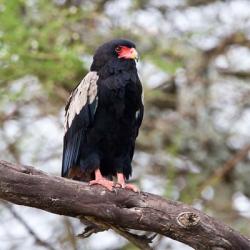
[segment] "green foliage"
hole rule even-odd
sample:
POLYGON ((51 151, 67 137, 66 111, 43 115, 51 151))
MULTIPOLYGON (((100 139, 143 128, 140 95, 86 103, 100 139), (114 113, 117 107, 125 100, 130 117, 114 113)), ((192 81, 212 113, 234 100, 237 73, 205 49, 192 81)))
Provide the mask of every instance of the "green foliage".
POLYGON ((146 59, 148 59, 150 61, 161 70, 170 74, 175 74, 177 69, 182 67, 183 65, 182 61, 175 59, 174 60, 170 58, 166 57, 164 57, 160 54, 161 55, 155 54, 153 54, 146 57, 146 59))
POLYGON ((75 18, 79 18, 79 14, 82 15, 78 11, 74 12, 68 8, 62 9, 58 8, 52 1, 46 1, 32 2, 15 0, 11 1, 6 0, 1 5, 1 10, 0 21, 1 25, 0 30, 1 37, 0 44, 0 62, 1 66, 0 71, 1 78, 0 83, 2 87, 11 81, 28 74, 37 76, 44 85, 47 90, 52 90, 54 85, 60 85, 65 87, 69 87, 75 84, 85 72, 84 64, 80 57, 85 50, 84 46, 76 35, 68 27, 75 18), (28 6, 33 3, 36 6, 28 6))

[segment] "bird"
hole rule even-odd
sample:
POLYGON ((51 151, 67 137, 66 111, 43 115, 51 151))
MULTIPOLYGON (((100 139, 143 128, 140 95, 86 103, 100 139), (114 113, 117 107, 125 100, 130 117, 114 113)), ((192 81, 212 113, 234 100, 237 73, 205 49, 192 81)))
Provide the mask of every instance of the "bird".
POLYGON ((65 106, 65 116, 63 146, 62 169, 61 173, 62 177, 70 178, 76 180, 89 182, 90 185, 100 185, 111 191, 116 187, 131 190, 135 192, 140 192, 137 186, 127 182, 132 174, 132 167, 131 163, 133 158, 135 147, 135 142, 142 122, 144 110, 143 99, 143 88, 138 75, 136 66, 136 62, 139 58, 134 42, 123 39, 115 39, 105 43, 96 49, 90 69, 90 70, 79 84, 72 92, 65 106))

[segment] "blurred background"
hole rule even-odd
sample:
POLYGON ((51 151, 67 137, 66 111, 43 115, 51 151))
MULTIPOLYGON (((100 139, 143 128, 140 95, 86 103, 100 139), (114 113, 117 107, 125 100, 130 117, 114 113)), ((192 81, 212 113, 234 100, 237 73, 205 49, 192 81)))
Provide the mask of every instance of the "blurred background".
MULTIPOLYGON (((88 71, 95 48, 104 42, 116 38, 126 38, 135 41, 141 57, 137 67, 144 87, 145 116, 138 140, 134 161, 133 179, 143 190, 187 203, 221 220, 250 238, 250 58, 250 1, 246 0, 217 1, 213 0, 64 0, 0 0, 0 155, 3 160, 31 165, 55 175, 60 175, 62 147, 64 106, 69 93, 80 81, 88 71)), ((136 248, 120 237, 111 232, 102 232, 85 240, 74 237, 83 231, 83 226, 78 220, 55 215, 31 208, 10 205, 0 202, 0 250, 44 249, 57 250, 61 249, 74 250, 132 250, 136 248)), ((154 241, 155 250, 185 250, 190 248, 178 242, 158 236, 154 241)))

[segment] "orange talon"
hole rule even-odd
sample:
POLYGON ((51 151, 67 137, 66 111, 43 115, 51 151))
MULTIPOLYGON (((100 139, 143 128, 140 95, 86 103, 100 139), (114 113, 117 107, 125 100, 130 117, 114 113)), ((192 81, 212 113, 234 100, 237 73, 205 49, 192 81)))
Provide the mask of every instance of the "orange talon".
POLYGON ((98 168, 95 172, 95 180, 90 181, 89 184, 90 185, 100 185, 106 188, 110 191, 113 191, 114 182, 112 181, 110 181, 104 178, 101 174, 100 170, 98 168))
POLYGON ((140 192, 139 188, 135 185, 131 184, 125 184, 125 189, 127 189, 131 190, 135 192, 140 192))
POLYGON ((117 182, 116 187, 118 186, 120 188, 127 189, 131 190, 135 192, 140 192, 139 188, 136 185, 130 184, 125 183, 125 179, 123 174, 121 173, 117 173, 117 182))

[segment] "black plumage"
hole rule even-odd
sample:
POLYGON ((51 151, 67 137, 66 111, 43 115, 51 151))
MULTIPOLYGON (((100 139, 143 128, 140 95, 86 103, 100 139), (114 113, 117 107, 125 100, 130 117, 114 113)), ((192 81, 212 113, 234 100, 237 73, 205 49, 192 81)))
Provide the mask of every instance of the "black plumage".
POLYGON ((131 162, 133 157, 136 138, 143 118, 142 87, 136 69, 135 57, 130 56, 135 50, 135 46, 132 42, 125 40, 115 40, 106 43, 97 49, 91 66, 90 71, 72 93, 65 108, 66 112, 65 117, 65 128, 62 169, 62 176, 88 181, 95 178, 94 174, 96 169, 100 169, 102 175, 110 178, 118 173, 123 173, 127 180, 132 172, 131 162))

